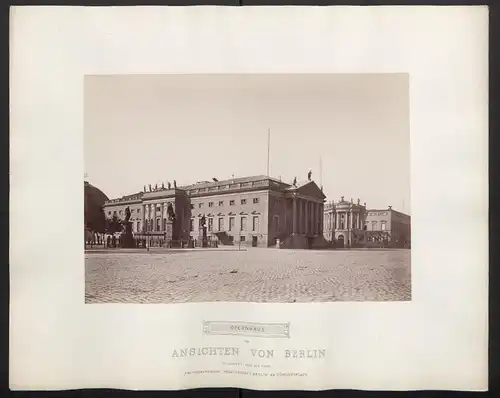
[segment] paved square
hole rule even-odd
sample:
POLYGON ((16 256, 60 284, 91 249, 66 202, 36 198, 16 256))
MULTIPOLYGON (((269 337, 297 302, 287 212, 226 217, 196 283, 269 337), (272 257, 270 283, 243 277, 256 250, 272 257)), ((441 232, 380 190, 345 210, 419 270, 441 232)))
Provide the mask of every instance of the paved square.
POLYGON ((85 253, 86 282, 85 289, 85 303, 171 303, 221 301, 244 302, 285 302, 374 301, 407 301, 411 299, 410 264, 410 250, 376 250, 326 251, 259 249, 249 249, 245 251, 222 251, 215 250, 172 252, 132 252, 85 253))

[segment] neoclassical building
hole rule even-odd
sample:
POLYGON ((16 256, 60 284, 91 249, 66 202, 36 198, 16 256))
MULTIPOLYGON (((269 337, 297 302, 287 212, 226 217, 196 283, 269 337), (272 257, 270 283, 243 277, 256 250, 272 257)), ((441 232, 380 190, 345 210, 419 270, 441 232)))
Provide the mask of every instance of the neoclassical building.
POLYGON ((367 211, 367 216, 365 222, 366 238, 369 246, 384 246, 404 248, 411 248, 411 216, 395 210, 390 206, 385 209, 371 209, 367 211))
POLYGON ((355 204, 352 199, 347 202, 342 196, 340 201, 331 201, 325 205, 324 216, 324 237, 327 242, 335 243, 337 247, 342 247, 346 246, 350 247, 361 246, 364 242, 364 236, 363 232, 366 218, 366 202, 361 206, 359 198, 355 204))
POLYGON ((340 201, 325 203, 324 218, 324 236, 326 241, 331 243, 338 247, 382 247, 407 248, 411 247, 411 217, 395 210, 390 206, 386 209, 367 209, 365 202, 362 206, 359 200, 355 204, 351 198, 351 202, 345 201, 343 196, 340 201))
POLYGON ((146 189, 138 193, 107 201, 104 207, 106 217, 111 218, 114 214, 120 219, 124 219, 126 207, 130 208, 134 235, 157 238, 160 242, 165 235, 169 218, 168 209, 174 212, 175 220, 172 224, 172 240, 189 240, 199 242, 202 233, 201 220, 206 220, 207 235, 210 240, 216 240, 222 244, 245 244, 264 247, 278 245, 283 248, 310 248, 324 246, 323 218, 325 195, 312 179, 301 183, 289 184, 267 176, 254 176, 220 181, 202 181, 191 185, 179 187, 171 185, 146 189))

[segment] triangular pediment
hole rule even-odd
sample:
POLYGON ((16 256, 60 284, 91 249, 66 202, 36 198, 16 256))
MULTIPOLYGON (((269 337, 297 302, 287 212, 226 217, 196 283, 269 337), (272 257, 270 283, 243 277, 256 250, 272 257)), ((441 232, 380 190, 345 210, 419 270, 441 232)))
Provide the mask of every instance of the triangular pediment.
POLYGON ((320 199, 324 199, 327 197, 326 196, 317 185, 314 181, 310 181, 296 188, 295 189, 296 192, 301 194, 320 199))

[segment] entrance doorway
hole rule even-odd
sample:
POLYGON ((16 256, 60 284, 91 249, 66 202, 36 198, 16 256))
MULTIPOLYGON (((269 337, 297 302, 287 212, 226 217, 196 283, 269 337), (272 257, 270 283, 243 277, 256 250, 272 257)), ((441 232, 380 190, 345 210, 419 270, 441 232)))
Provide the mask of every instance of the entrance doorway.
POLYGON ((252 236, 252 247, 257 247, 257 236, 252 236))
POLYGON ((343 235, 339 235, 337 240, 338 244, 338 245, 340 248, 344 248, 344 237, 343 235))

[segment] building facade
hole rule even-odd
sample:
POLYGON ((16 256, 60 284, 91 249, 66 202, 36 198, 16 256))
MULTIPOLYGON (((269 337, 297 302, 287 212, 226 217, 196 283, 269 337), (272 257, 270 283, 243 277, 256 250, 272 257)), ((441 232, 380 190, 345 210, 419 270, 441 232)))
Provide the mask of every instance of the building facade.
POLYGON ((351 198, 350 202, 341 197, 341 200, 337 202, 331 201, 325 205, 324 216, 324 236, 326 241, 337 247, 356 247, 363 246, 365 242, 363 230, 364 229, 366 213, 366 204, 361 205, 359 198, 355 204, 351 198))
POLYGON ((365 221, 365 225, 367 240, 369 246, 379 246, 400 247, 411 248, 411 216, 395 210, 390 206, 386 209, 372 209, 367 211, 367 216, 365 221))
POLYGON ((304 248, 318 246, 323 240, 323 208, 325 196, 319 187, 312 181, 293 185, 265 176, 256 176, 222 181, 203 181, 188 186, 153 189, 107 201, 104 207, 106 217, 111 218, 115 215, 120 219, 125 218, 125 208, 130 207, 134 235, 156 236, 159 240, 165 234, 169 217, 168 212, 169 205, 175 214, 173 225, 173 240, 187 240, 199 243, 202 229, 201 220, 205 217, 208 239, 227 245, 239 244, 264 247, 272 246, 304 248))

